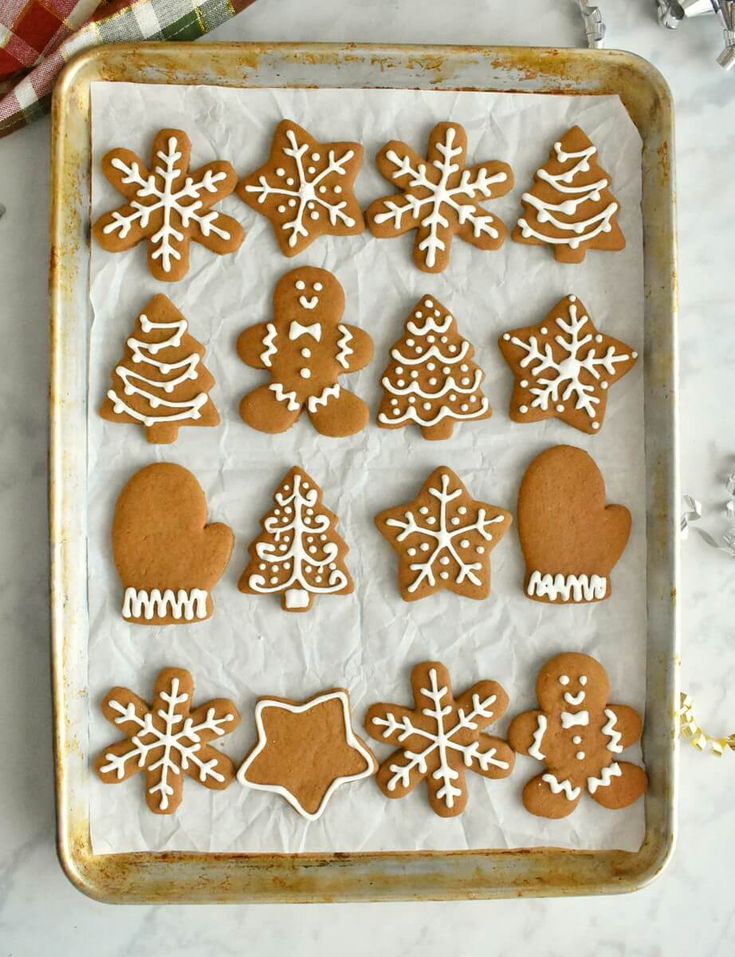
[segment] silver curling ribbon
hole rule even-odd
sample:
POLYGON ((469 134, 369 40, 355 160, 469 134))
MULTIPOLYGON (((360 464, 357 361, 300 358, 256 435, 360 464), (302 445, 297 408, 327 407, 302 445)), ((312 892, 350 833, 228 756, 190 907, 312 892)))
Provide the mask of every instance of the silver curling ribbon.
POLYGON ((586 36, 589 48, 603 48, 606 29, 599 7, 592 5, 586 0, 578 0, 580 10, 583 16, 586 36))
POLYGON ((729 70, 735 67, 735 0, 719 0, 719 15, 723 25, 723 33, 725 45, 717 60, 718 64, 726 70, 729 70))

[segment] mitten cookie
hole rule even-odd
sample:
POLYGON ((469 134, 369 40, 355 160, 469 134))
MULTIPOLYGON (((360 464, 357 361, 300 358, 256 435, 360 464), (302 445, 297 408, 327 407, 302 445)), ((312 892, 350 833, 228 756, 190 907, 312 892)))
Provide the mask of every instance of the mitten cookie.
POLYGON ((575 126, 553 145, 548 161, 535 175, 536 182, 530 191, 522 195, 525 213, 513 231, 513 240, 520 243, 551 246, 557 261, 565 263, 579 263, 584 260, 587 250, 618 251, 624 248, 625 240, 617 220, 619 205, 609 188, 611 178, 595 161, 597 150, 582 129, 575 126))
POLYGON ((148 244, 148 263, 151 274, 160 281, 178 281, 188 272, 190 241, 196 241, 218 255, 233 252, 242 244, 245 234, 239 223, 231 217, 211 208, 235 190, 237 176, 231 164, 220 160, 210 163, 193 172, 189 170, 192 143, 182 130, 163 129, 154 138, 150 172, 138 155, 127 149, 113 149, 102 158, 102 169, 107 179, 127 200, 126 204, 100 217, 93 226, 92 233, 99 245, 111 253, 128 250, 144 239, 148 244))
POLYGON ((239 591, 248 594, 281 594, 281 608, 287 611, 304 612, 311 608, 314 598, 319 595, 346 595, 352 593, 354 586, 344 560, 349 548, 336 530, 337 517, 322 504, 322 490, 307 473, 294 467, 286 475, 274 494, 275 507, 261 520, 262 532, 249 546, 250 560, 239 581, 239 591))
POLYGON ((115 564, 124 587, 123 618, 133 623, 150 625, 185 624, 210 618, 213 612, 212 589, 225 570, 233 550, 234 536, 229 527, 223 524, 207 524, 207 503, 203 490, 190 472, 179 465, 159 463, 141 469, 129 480, 117 500, 112 527, 112 544, 115 564))
POLYGON ((165 295, 156 295, 138 316, 133 335, 127 339, 123 357, 113 370, 111 386, 100 410, 102 418, 114 422, 142 424, 149 443, 174 443, 181 426, 217 426, 221 420, 209 394, 215 381, 203 362, 205 348, 188 333, 188 322, 165 295))
POLYGON ((454 235, 482 250, 496 250, 503 244, 507 233, 504 222, 486 211, 481 203, 504 195, 513 187, 513 175, 510 165, 494 160, 466 167, 467 137, 464 128, 456 123, 443 122, 436 125, 430 135, 426 161, 401 141, 389 141, 377 155, 376 164, 383 177, 402 192, 374 201, 365 214, 371 232, 378 238, 393 238, 415 229, 416 233, 413 255, 415 265, 424 272, 441 273, 449 263, 451 245, 454 235))
POLYGON ((303 267, 287 273, 278 283, 273 294, 273 321, 252 326, 242 333, 238 341, 238 355, 248 366, 269 370, 272 382, 246 394, 240 405, 241 418, 251 427, 269 433, 280 433, 290 428, 305 409, 316 430, 327 436, 342 437, 361 431, 368 422, 369 412, 367 405, 352 393, 342 388, 337 380, 340 375, 355 372, 367 365, 373 356, 372 339, 360 329, 340 322, 344 307, 344 291, 335 277, 323 269, 303 267))
POLYGON ((115 687, 107 694, 102 705, 103 716, 125 734, 125 738, 102 751, 95 761, 95 771, 104 783, 121 783, 143 770, 146 778, 146 803, 151 811, 158 814, 173 814, 177 809, 183 797, 184 773, 209 789, 222 790, 234 779, 235 769, 231 760, 212 746, 213 742, 236 729, 241 715, 229 699, 214 699, 193 709, 194 685, 191 674, 184 669, 168 668, 158 673, 152 706, 127 688, 115 687))
POLYGON ((508 708, 508 696, 498 682, 481 680, 455 699, 448 670, 441 663, 429 661, 414 666, 411 677, 415 708, 379 703, 369 709, 365 723, 367 731, 373 739, 400 746, 379 766, 377 782, 386 797, 397 799, 409 795, 422 780, 426 781, 431 809, 441 817, 453 817, 462 813, 469 800, 465 777, 467 769, 491 779, 504 778, 511 774, 515 757, 511 747, 502 739, 482 733, 488 726, 501 718, 508 708))
POLYGON ((391 360, 381 380, 385 394, 378 413, 378 423, 382 428, 395 429, 412 422, 418 424, 425 439, 436 440, 450 438, 456 421, 483 419, 492 416, 492 409, 481 388, 484 374, 473 360, 474 350, 470 342, 460 335, 454 317, 434 298, 425 296, 414 308, 405 323, 404 334, 391 348, 391 360))
POLYGON ((508 734, 509 742, 516 752, 534 757, 545 764, 546 772, 529 781, 523 789, 523 804, 532 814, 548 818, 562 818, 572 814, 585 790, 598 804, 610 809, 629 807, 647 790, 647 775, 641 767, 616 759, 619 754, 639 740, 641 735, 641 718, 632 708, 608 703, 610 688, 606 670, 594 659, 584 654, 566 653, 554 657, 539 673, 536 689, 540 709, 519 714, 512 722, 508 734))
POLYGON ((593 434, 599 431, 603 423, 609 387, 630 371, 639 355, 623 342, 598 332, 584 306, 573 294, 558 302, 540 324, 503 333, 498 346, 516 378, 510 409, 511 420, 518 422, 536 422, 555 417, 582 431, 593 434))
POLYGON ((375 519, 378 529, 399 554, 399 588, 404 601, 416 601, 443 589, 474 599, 486 599, 490 593, 490 553, 507 532, 512 520, 510 513, 493 505, 474 500, 457 475, 447 467, 440 467, 429 475, 414 501, 381 512, 375 519))
POLYGON ((540 454, 529 466, 521 483, 518 500, 518 531, 526 565, 525 590, 528 598, 549 603, 578 603, 599 601, 608 598, 612 592, 610 573, 626 546, 631 530, 631 517, 627 507, 606 504, 604 480, 596 464, 586 452, 570 446, 556 446, 540 454))
POLYGON ((325 234, 338 236, 353 235, 364 231, 365 225, 361 209, 352 189, 362 160, 363 150, 359 144, 350 142, 321 143, 291 120, 284 120, 278 125, 272 143, 269 161, 239 183, 237 193, 250 207, 270 220, 281 251, 286 256, 294 256, 306 249, 318 237, 325 234))
POLYGON ((378 767, 372 752, 352 728, 349 695, 344 689, 334 689, 317 695, 303 702, 273 697, 259 698, 254 712, 259 740, 238 771, 238 780, 246 787, 280 794, 306 820, 316 820, 322 815, 335 790, 343 784, 357 781, 373 775, 378 767))

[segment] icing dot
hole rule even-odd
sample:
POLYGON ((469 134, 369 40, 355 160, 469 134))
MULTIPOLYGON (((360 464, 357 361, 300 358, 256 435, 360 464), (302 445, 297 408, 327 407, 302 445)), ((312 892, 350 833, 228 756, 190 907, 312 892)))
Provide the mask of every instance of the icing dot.
POLYGON ((578 745, 582 743, 582 737, 578 735, 574 735, 576 736, 573 736, 572 741, 575 745, 578 745))
POLYGON ((295 185, 295 179, 291 177, 287 177, 286 180, 286 185, 291 186, 295 185))
POLYGON ((317 584, 322 582, 323 578, 321 575, 317 575, 314 580, 317 584))
POLYGON ((451 353, 455 353, 457 350, 457 346, 456 344, 453 344, 449 345, 448 350, 451 353))
POLYGON ((412 370, 410 374, 411 379, 417 379, 419 375, 418 371, 416 370, 412 370))
POLYGON ((586 675, 581 675, 579 678, 579 682, 582 687, 586 686, 588 682, 588 679, 586 675))
POLYGON ((460 545, 462 548, 466 548, 470 547, 470 541, 467 539, 463 539, 460 541, 460 545))
POLYGON ((437 520, 435 516, 427 516, 426 518, 426 522, 428 525, 432 525, 436 524, 437 520))
POLYGON ((310 358, 311 356, 311 351, 309 348, 305 347, 300 351, 301 356, 305 358, 310 358))
POLYGON ((433 362, 429 362, 428 364, 427 362, 427 370, 430 371, 434 371, 437 365, 433 362))
POLYGON ((637 359, 638 357, 638 353, 635 351, 634 350, 631 354, 631 355, 633 359, 637 359))
POLYGON ((326 186, 322 185, 318 187, 318 193, 323 194, 327 192, 327 190, 326 186))
POLYGON ((601 334, 597 334, 596 336, 595 334, 595 342, 600 343, 603 341, 603 337, 601 334))
POLYGON ((390 404, 393 406, 397 406, 399 403, 398 399, 394 397, 390 400, 390 404))
POLYGON ((524 379, 519 383, 522 388, 526 388, 529 384, 528 380, 524 379))
POLYGON ((429 543, 422 543, 419 547, 421 551, 426 552, 430 550, 430 546, 429 543))
POLYGON ((439 309, 437 308, 438 309, 434 309, 434 313, 435 317, 440 317, 441 313, 439 309))
POLYGON ((342 190, 342 187, 338 184, 333 187, 333 192, 336 194, 341 194, 342 190))
POLYGON ((442 335, 444 336, 441 336, 440 341, 442 344, 446 344, 448 342, 448 338, 446 335, 442 335))
POLYGON ((310 213, 310 218, 312 221, 316 221, 320 218, 319 213, 318 211, 314 211, 310 213))
POLYGON ((443 374, 447 375, 450 374, 450 367, 446 366, 444 366, 442 370, 443 374))
POLYGON ((315 152, 311 154, 311 158, 313 162, 318 162, 320 159, 320 154, 317 152, 315 152))
POLYGON ((394 408, 393 411, 393 415, 398 416, 400 415, 400 409, 398 408, 394 408))
POLYGON ((427 411, 431 410, 432 404, 431 406, 431 402, 428 401, 423 403, 423 409, 427 411))
POLYGON ((556 411, 560 413, 564 411, 564 406, 561 404, 560 404, 556 406, 556 411))
POLYGON ((316 172, 316 168, 314 166, 310 166, 306 169, 309 174, 313 174, 316 172))
POLYGON ((317 292, 318 292, 322 291, 323 287, 322 283, 318 282, 317 282, 313 284, 313 289, 317 292))
POLYGON ((443 556, 440 560, 440 564, 445 565, 445 566, 449 564, 450 560, 448 556, 443 556))
POLYGON ((395 370, 396 374, 401 374, 403 371, 403 367, 401 366, 397 366, 395 370))
POLYGON ((473 395, 470 398, 470 402, 474 404, 475 403, 477 402, 477 396, 473 395))
POLYGON ((449 573, 445 571, 441 571, 439 577, 443 580, 448 580, 449 578, 449 573))
POLYGON ((260 563, 259 566, 258 565, 260 571, 266 570, 266 566, 267 567, 265 563, 260 563))
POLYGON ((309 379, 311 376, 311 372, 312 371, 307 368, 302 368, 300 371, 300 376, 304 379, 309 379))
POLYGON ((412 557, 416 555, 418 553, 417 552, 416 548, 411 548, 407 549, 407 554, 412 557))
POLYGON ((585 752, 581 751, 578 751, 575 756, 577 760, 584 760, 586 755, 585 756, 585 752))
POLYGON ((282 563, 282 565, 283 569, 287 571, 291 569, 291 562, 287 561, 282 563))
POLYGON ((577 300, 576 296, 575 295, 571 295, 568 297, 570 302, 576 302, 577 300))
POLYGON ((326 534, 322 534, 319 536, 320 540, 321 541, 327 541, 327 536, 326 534))
POLYGON ((471 380, 469 377, 463 377, 461 380, 461 384, 465 386, 470 384, 471 380))
POLYGON ((546 335, 548 334, 548 328, 546 327, 542 327, 540 330, 541 334, 546 335))
POLYGON ((423 316, 423 314, 421 310, 416 310, 414 314, 416 318, 421 319, 423 316))
POLYGON ((456 401, 457 397, 456 394, 452 393, 450 393, 449 396, 449 400, 452 402, 456 401))
POLYGON ((460 407, 460 411, 464 412, 468 412, 469 410, 469 406, 467 403, 463 403, 460 407))
POLYGON ((424 515, 428 514, 429 510, 428 506, 421 506, 418 510, 420 514, 424 515))
POLYGON ((336 570, 337 568, 337 567, 336 563, 333 562, 329 564, 330 571, 331 570, 336 570))
POLYGON ((286 211, 286 206, 284 205, 279 205, 277 208, 278 212, 281 213, 285 213, 286 211))
POLYGON ((456 526, 460 524, 460 519, 456 516, 451 519, 451 525, 456 526))
POLYGON ((478 546, 476 550, 478 555, 483 555, 485 552, 485 547, 483 546, 478 546))
POLYGON ((285 171, 282 167, 278 167, 276 170, 276 174, 279 176, 285 176, 285 171))
POLYGON ((289 199, 287 205, 291 208, 295 207, 296 205, 296 200, 294 199, 289 199))
POLYGON ((570 684, 570 680, 569 676, 563 674, 559 678, 559 682, 562 686, 566 686, 570 684))
POLYGON ((467 364, 463 363, 460 367, 460 371, 465 372, 467 372, 469 368, 467 364))
POLYGON ((428 298, 424 300, 424 302, 425 306, 430 309, 433 308, 434 304, 433 300, 429 298, 428 298))
POLYGON ((310 546, 309 545, 308 552, 311 554, 316 554, 317 552, 317 547, 314 545, 310 546))
POLYGON ((270 583, 273 584, 277 584, 278 582, 278 577, 276 576, 271 576, 270 579, 270 583))
POLYGON ((526 414, 528 411, 528 406, 522 404, 519 408, 519 412, 522 414, 526 414))
POLYGON ((592 429, 596 431, 599 430, 600 426, 599 422, 593 422, 592 425, 592 429))
POLYGON ((309 564, 305 564, 304 566, 304 570, 308 573, 312 571, 312 566, 309 564))
POLYGON ((312 202, 308 202, 307 205, 307 209, 310 210, 314 210, 315 208, 315 204, 312 202))
POLYGON ((421 354, 424 351, 422 346, 416 346, 416 350, 415 350, 417 354, 421 354))
POLYGON ((427 335, 427 342, 431 343, 435 343, 436 339, 437 338, 433 335, 429 335, 428 337, 427 335))
POLYGON ((428 383, 430 385, 436 385, 438 381, 436 377, 433 377, 429 378, 428 383))
POLYGON ((279 546, 279 551, 283 552, 287 551, 287 547, 289 547, 284 543, 279 546))
POLYGON ((600 386, 601 390, 607 390, 608 388, 608 382, 604 381, 601 381, 600 386))
POLYGON ((411 347, 415 345, 415 340, 411 338, 410 339, 406 339, 406 345, 410 347, 411 347))
POLYGON ((467 507, 465 506, 459 506, 457 510, 460 515, 463 515, 467 513, 467 507))
POLYGON ((402 387, 405 386, 405 380, 403 379, 399 379, 396 384, 397 384, 398 387, 402 387))
POLYGON ((503 339, 506 341, 510 340, 511 337, 509 333, 505 333, 504 335, 503 333, 503 339))
POLYGON ((412 405, 416 403, 416 399, 415 396, 409 396, 409 404, 413 404, 412 405))

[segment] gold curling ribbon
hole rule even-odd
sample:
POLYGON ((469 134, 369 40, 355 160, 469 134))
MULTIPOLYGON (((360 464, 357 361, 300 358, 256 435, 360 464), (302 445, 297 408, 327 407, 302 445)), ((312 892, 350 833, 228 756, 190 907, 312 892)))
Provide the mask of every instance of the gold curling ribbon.
POLYGON ((685 739, 695 748, 700 751, 708 751, 716 757, 722 757, 726 749, 735 750, 735 733, 724 737, 715 737, 707 733, 698 723, 694 714, 692 697, 685 693, 681 693, 680 700, 680 707, 678 713, 680 724, 680 734, 685 739))

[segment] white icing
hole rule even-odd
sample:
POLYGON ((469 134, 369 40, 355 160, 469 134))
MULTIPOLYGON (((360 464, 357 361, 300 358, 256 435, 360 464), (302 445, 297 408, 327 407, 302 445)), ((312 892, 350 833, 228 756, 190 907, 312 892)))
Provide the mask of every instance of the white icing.
POLYGON ((296 391, 286 391, 283 385, 277 381, 268 386, 275 394, 276 400, 286 402, 289 411, 296 411, 300 409, 301 405, 298 400, 296 391))
POLYGON ((207 615, 207 605, 208 591, 200 589, 180 590, 167 589, 162 592, 158 589, 146 590, 129 587, 125 589, 122 613, 123 618, 130 619, 143 617, 147 620, 172 616, 177 621, 183 619, 189 621, 206 619, 207 615))
POLYGON ((260 354, 260 358, 264 365, 269 368, 272 366, 271 357, 277 353, 277 348, 275 344, 275 340, 277 333, 276 326, 272 323, 267 323, 266 328, 266 334, 262 341, 265 350, 260 354))
POLYGON ((289 340, 294 341, 303 336, 311 336, 316 342, 320 342, 322 334, 322 328, 321 323, 316 322, 306 326, 295 320, 290 323, 289 330, 289 340))
POLYGON ((576 695, 569 692, 565 692, 563 696, 565 702, 570 705, 575 706, 582 704, 586 696, 585 691, 579 691, 576 695))
POLYGON ((546 715, 540 713, 537 717, 537 727, 533 735, 532 745, 528 750, 528 754, 538 760, 543 761, 545 757, 540 748, 543 738, 547 729, 548 721, 546 715))
POLYGON ((564 686, 565 686, 569 685, 570 681, 570 677, 564 674, 559 677, 559 683, 564 686))
POLYGON ((586 710, 582 710, 575 713, 566 711, 562 712, 560 717, 563 730, 578 726, 589 726, 589 712, 586 710))
POLYGON ((604 599, 607 591, 607 578, 594 574, 589 576, 585 574, 579 575, 562 575, 542 574, 538 571, 532 571, 526 591, 529 596, 548 597, 553 601, 559 600, 565 602, 570 600, 574 602, 590 601, 594 599, 604 599))
POLYGON ((574 801, 578 799, 581 793, 581 787, 573 787, 570 781, 566 779, 559 781, 556 776, 551 773, 542 774, 542 780, 548 784, 553 794, 563 793, 569 801, 574 801))
POLYGON ((602 729, 602 734, 609 738, 609 740, 606 746, 608 750, 614 753, 619 753, 625 749, 619 745, 622 738, 622 733, 616 730, 617 716, 613 710, 606 708, 604 713, 608 720, 602 729))
POLYGON ((299 304, 305 309, 309 311, 313 311, 317 306, 319 302, 318 296, 315 296, 308 298, 303 295, 299 297, 299 304))
POLYGON ((617 762, 613 762, 610 766, 602 769, 599 777, 590 776, 587 780, 587 787, 590 795, 594 795, 598 788, 610 786, 612 777, 622 777, 622 769, 617 762))
POLYGON ((442 353, 438 346, 433 345, 424 353, 416 357, 407 357, 402 354, 398 348, 391 349, 391 356, 398 362, 409 366, 423 364, 434 358, 439 364, 448 365, 458 364, 465 360, 470 347, 469 341, 463 340, 459 353, 456 355, 448 356, 442 353))
POLYGON ((325 386, 319 396, 310 396, 307 400, 307 408, 310 413, 316 412, 320 406, 326 406, 328 402, 331 398, 336 398, 340 395, 341 389, 340 384, 336 383, 330 386, 325 386))
POLYGON ((338 341, 338 352, 335 360, 347 371, 349 368, 349 356, 354 354, 354 350, 348 345, 353 338, 353 335, 347 326, 340 324, 336 327, 342 335, 338 341))

